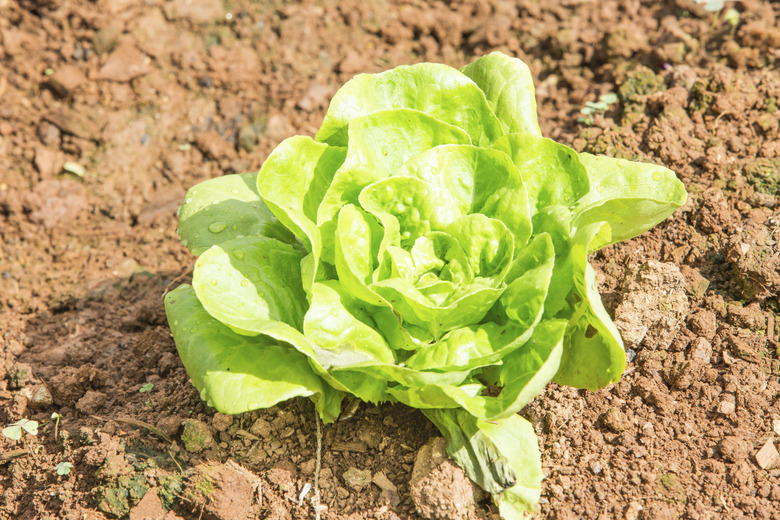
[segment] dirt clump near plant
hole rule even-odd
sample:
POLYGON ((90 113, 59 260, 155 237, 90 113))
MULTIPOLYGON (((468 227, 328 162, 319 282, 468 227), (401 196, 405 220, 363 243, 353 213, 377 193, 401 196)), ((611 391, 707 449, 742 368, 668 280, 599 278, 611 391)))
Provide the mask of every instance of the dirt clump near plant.
MULTIPOLYGON (((206 407, 190 384, 168 333, 161 294, 188 279, 192 258, 176 240, 176 210, 190 185, 222 174, 257 170, 269 152, 286 136, 316 132, 333 92, 352 75, 425 60, 460 66, 494 49, 522 58, 534 72, 543 134, 581 150, 661 163, 677 172, 690 194, 689 202, 669 221, 639 238, 599 252, 592 258, 608 310, 616 313, 628 299, 623 283, 631 266, 660 262, 677 266, 685 283, 667 287, 688 299, 668 340, 638 342, 622 381, 600 392, 581 392, 552 385, 523 412, 538 432, 546 476, 538 518, 777 518, 780 499, 779 469, 758 453, 780 438, 778 287, 780 116, 778 110, 777 3, 754 0, 727 4, 741 15, 736 27, 689 2, 513 3, 464 0, 447 3, 172 1, 150 3, 0 0, 0 421, 4 427, 23 418, 39 422, 38 433, 15 441, 0 437, 0 518, 133 518, 161 508, 167 518, 198 518, 206 510, 185 498, 194 468, 231 461, 256 475, 259 494, 229 514, 281 518, 311 518, 313 490, 300 499, 306 484, 314 484, 316 451, 314 411, 309 401, 295 400, 271 409, 227 418, 206 407), (612 92, 619 100, 594 114, 592 125, 577 121, 582 107, 612 92), (187 446, 188 433, 195 423, 206 441, 187 446), (58 475, 54 469, 61 461, 74 464, 68 475, 58 475)), ((399 405, 359 406, 350 418, 325 427, 319 481, 323 519, 418 518, 410 481, 417 452, 438 432, 421 414, 399 405), (359 491, 343 477, 351 467, 372 477, 359 491)), ((479 514, 496 514, 484 500, 479 514)))

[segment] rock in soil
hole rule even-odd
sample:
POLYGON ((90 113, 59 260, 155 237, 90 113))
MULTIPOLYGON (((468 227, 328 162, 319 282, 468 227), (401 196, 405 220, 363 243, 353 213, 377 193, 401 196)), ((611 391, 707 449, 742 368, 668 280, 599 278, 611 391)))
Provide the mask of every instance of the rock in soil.
POLYGON ((207 448, 213 447, 216 443, 208 426, 203 422, 193 419, 187 419, 182 422, 183 432, 182 430, 181 439, 186 450, 192 453, 197 453, 202 451, 207 448))
POLYGON ((229 460, 226 464, 212 463, 197 466, 187 480, 184 496, 198 511, 202 511, 204 520, 247 520, 251 518, 258 518, 261 496, 261 480, 250 471, 229 460))
POLYGON ((762 469, 767 470, 774 468, 780 464, 780 454, 776 448, 772 440, 770 438, 756 454, 755 457, 757 463, 762 469))
POLYGON ((137 505, 129 512, 129 520, 181 520, 181 518, 172 511, 165 511, 160 499, 156 488, 153 488, 148 491, 137 505))
POLYGON ((362 491, 366 486, 370 484, 372 477, 370 470, 361 470, 354 467, 350 467, 344 472, 342 476, 346 484, 353 489, 358 492, 362 491))
POLYGON ((635 348, 642 344, 653 349, 666 349, 670 344, 679 330, 682 321, 689 311, 689 304, 685 289, 686 285, 685 279, 677 266, 673 264, 650 261, 644 264, 631 266, 627 271, 622 284, 623 299, 615 311, 615 324, 620 331, 627 348, 635 348))
POLYGON ((417 453, 410 483, 410 492, 418 513, 425 518, 433 520, 457 520, 482 518, 476 505, 484 493, 475 486, 460 467, 447 457, 445 439, 438 436, 425 444, 417 453))

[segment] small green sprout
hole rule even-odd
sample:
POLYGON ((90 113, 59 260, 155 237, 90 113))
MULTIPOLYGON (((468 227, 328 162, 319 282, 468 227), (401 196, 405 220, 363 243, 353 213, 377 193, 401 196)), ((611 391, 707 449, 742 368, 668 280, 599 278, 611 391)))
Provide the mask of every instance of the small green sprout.
POLYGON ((154 385, 153 383, 147 383, 143 385, 139 388, 139 393, 145 393, 150 391, 153 389, 154 385))
POLYGON ((7 426, 7 427, 2 430, 2 434, 9 439, 13 440, 17 440, 21 439, 23 431, 28 433, 29 435, 36 436, 38 432, 38 422, 32 420, 20 419, 20 420, 7 426))
POLYGON ((61 415, 54 411, 51 415, 51 419, 56 422, 55 423, 55 439, 59 438, 58 431, 59 421, 62 417, 61 415))
POLYGON ((62 476, 69 475, 71 471, 74 467, 71 462, 59 462, 54 468, 58 476, 62 476))
POLYGON ((594 122, 593 115, 597 113, 603 113, 609 110, 610 106, 614 104, 618 101, 618 96, 614 93, 608 93, 600 96, 598 102, 586 102, 585 106, 579 112, 584 115, 577 119, 578 122, 582 122, 588 125, 592 125, 594 122))

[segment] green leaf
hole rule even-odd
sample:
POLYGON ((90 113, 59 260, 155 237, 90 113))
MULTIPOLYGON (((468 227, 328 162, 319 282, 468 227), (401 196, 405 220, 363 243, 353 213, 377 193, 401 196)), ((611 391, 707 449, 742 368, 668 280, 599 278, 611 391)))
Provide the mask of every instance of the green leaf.
POLYGON ((507 153, 523 176, 528 194, 529 204, 537 211, 547 206, 556 205, 570 206, 588 192, 589 188, 588 174, 576 151, 552 140, 526 133, 505 135, 492 146, 507 153))
MULTIPOLYGON (((478 367, 493 364, 500 363, 503 356, 522 345, 532 335, 530 330, 517 327, 512 324, 503 326, 492 322, 459 328, 449 332, 438 341, 419 350, 405 362, 409 368, 420 370, 471 370, 478 367)), ((442 406, 432 402, 428 406, 442 406)))
MULTIPOLYGON (((492 339, 497 343, 495 353, 500 354, 499 362, 503 361, 499 374, 499 382, 503 387, 498 397, 484 396, 474 392, 469 384, 459 386, 443 384, 435 385, 427 384, 423 386, 407 388, 401 387, 389 388, 388 392, 402 403, 421 409, 440 408, 462 408, 476 418, 487 420, 501 419, 517 413, 542 391, 545 385, 552 380, 559 368, 563 349, 564 333, 567 325, 565 320, 550 320, 542 323, 533 330, 533 334, 529 340, 525 341, 529 334, 522 334, 518 339, 503 348, 500 343, 503 338, 492 333, 492 339)), ((478 366, 480 358, 475 356, 467 366, 478 366)), ((483 350, 484 359, 490 360, 490 354, 483 350)), ((484 330, 495 332, 495 328, 486 326, 484 330)), ((479 390, 483 385, 477 385, 479 390)))
POLYGON ((541 459, 533 426, 526 420, 516 415, 496 421, 481 421, 460 410, 424 410, 425 415, 436 425, 446 439, 448 453, 475 483, 492 494, 499 506, 503 518, 514 520, 532 512, 540 497, 542 474, 541 459))
MULTIPOLYGON (((352 145, 352 136, 347 136, 347 128, 354 119, 377 111, 391 109, 414 109, 425 113, 446 123, 462 128, 470 135, 473 142, 480 146, 486 146, 501 135, 501 124, 491 110, 483 92, 472 80, 457 70, 441 64, 424 63, 410 66, 402 66, 377 74, 360 74, 348 81, 333 97, 322 125, 316 136, 316 140, 338 146, 352 145)), ((412 126, 400 120, 398 127, 404 128, 412 126)))
POLYGON ((470 265, 471 271, 478 282, 487 283, 496 288, 503 281, 511 266, 515 247, 513 235, 502 221, 477 213, 462 217, 448 225, 445 232, 456 238, 461 246, 470 265))
POLYGON ((13 424, 14 425, 10 425, 2 430, 2 435, 11 440, 17 440, 21 439, 22 431, 21 426, 13 424))
POLYGON ((444 194, 422 180, 414 177, 395 176, 372 183, 360 193, 359 201, 366 210, 378 216, 391 215, 398 221, 401 246, 407 249, 413 245, 416 239, 432 231, 442 231, 449 224, 468 213, 440 198, 444 194))
POLYGON ((74 466, 69 462, 60 462, 54 467, 56 474, 62 476, 69 475, 74 466))
POLYGON ((442 144, 471 143, 470 138, 463 130, 415 110, 385 110, 352 119, 349 123, 349 146, 346 159, 335 175, 318 210, 317 222, 322 234, 325 260, 333 264, 332 236, 335 231, 335 218, 341 207, 348 203, 357 204, 360 192, 370 184, 396 174, 403 163, 415 155, 442 144))
POLYGON ((432 186, 434 192, 438 193, 437 207, 440 212, 480 213, 503 222, 515 237, 515 247, 519 248, 526 243, 531 233, 531 226, 527 192, 521 174, 504 152, 466 145, 441 145, 411 158, 401 169, 399 175, 417 177, 432 186))
POLYGON ((587 170, 590 180, 590 191, 575 203, 572 209, 574 214, 574 227, 581 228, 595 222, 607 222, 611 229, 611 240, 605 243, 598 242, 593 244, 593 250, 638 236, 667 218, 687 200, 687 194, 682 183, 671 170, 658 165, 631 161, 581 153, 580 158, 587 170))
POLYGON ((249 335, 263 333, 270 322, 282 322, 300 331, 307 302, 302 286, 300 264, 303 255, 298 249, 273 239, 264 237, 245 237, 232 240, 213 247, 201 255, 196 263, 193 278, 193 287, 204 307, 210 314, 237 332, 249 335))
POLYGON ((201 304, 191 286, 183 285, 165 295, 165 306, 169 324, 180 356, 189 376, 205 402, 224 413, 235 414, 268 407, 296 396, 311 396, 323 420, 330 423, 338 416, 343 395, 332 388, 313 372, 307 357, 286 345, 264 335, 251 337, 238 334, 212 317, 201 304))
POLYGON ((383 230, 372 216, 366 214, 351 204, 342 208, 338 217, 338 226, 335 241, 335 263, 338 276, 342 284, 351 295, 371 305, 380 306, 387 306, 385 300, 369 287, 374 272, 378 265, 378 252, 384 236, 383 230))
POLYGON ((500 121, 505 133, 526 132, 539 136, 541 132, 537 120, 537 107, 533 79, 529 67, 519 59, 510 57, 500 52, 494 52, 476 60, 460 70, 474 81, 485 94, 489 104, 500 121))
POLYGON ((499 300, 499 308, 512 324, 519 324, 521 328, 531 328, 541 319, 553 274, 555 262, 554 248, 548 235, 544 234, 536 238, 532 243, 532 247, 527 248, 513 269, 519 264, 526 268, 509 284, 499 300))
POLYGON ((297 136, 287 139, 278 145, 264 163, 257 177, 257 190, 277 218, 303 241, 308 251, 318 253, 319 233, 316 226, 317 210, 337 170, 345 160, 346 149, 318 143, 307 137, 297 136))
POLYGON ((569 306, 556 316, 569 320, 561 366, 554 380, 559 384, 592 390, 598 389, 619 380, 626 363, 622 339, 602 303, 595 274, 587 259, 588 252, 592 249, 592 243, 608 237, 609 225, 603 222, 590 225, 577 231, 569 244, 570 249, 555 266, 562 263, 562 268, 558 276, 562 279, 568 280, 571 288, 566 299, 569 306))
POLYGON ((277 220, 262 200, 257 190, 257 173, 244 173, 224 176, 202 182, 189 190, 179 212, 179 221, 178 234, 183 245, 196 255, 200 255, 210 247, 240 236, 268 236, 287 243, 295 243, 295 238, 289 230, 277 220))
POLYGON ((314 283, 311 304, 305 316, 304 327, 305 334, 315 347, 318 361, 326 369, 352 368, 358 366, 395 363, 395 357, 380 333, 373 328, 370 315, 360 302, 355 301, 337 281, 314 283))

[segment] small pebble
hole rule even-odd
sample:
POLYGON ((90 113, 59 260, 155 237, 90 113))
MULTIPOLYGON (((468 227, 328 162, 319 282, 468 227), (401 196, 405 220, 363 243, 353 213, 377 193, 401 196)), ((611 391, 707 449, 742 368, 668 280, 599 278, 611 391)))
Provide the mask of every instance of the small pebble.
POLYGON ((761 469, 768 470, 774 468, 780 463, 780 456, 772 440, 770 438, 764 445, 755 455, 755 459, 761 469))
POLYGON ((721 401, 718 406, 718 413, 725 415, 731 415, 735 410, 735 403, 728 401, 721 401))

